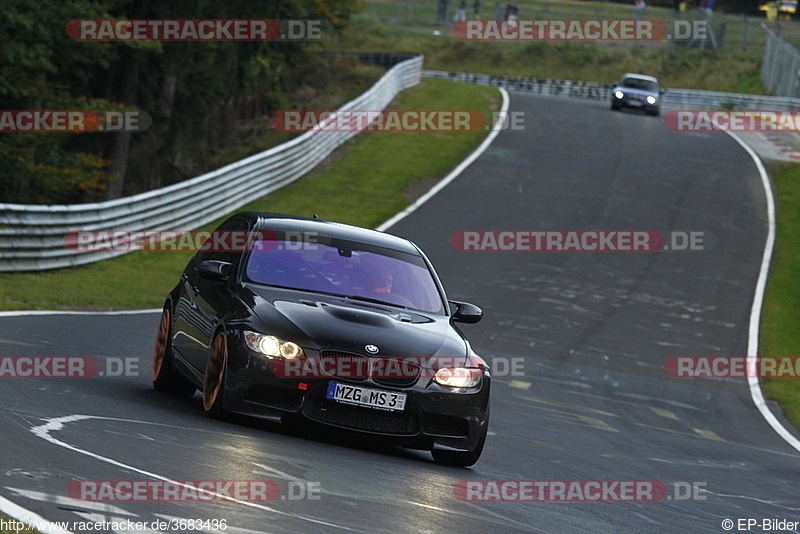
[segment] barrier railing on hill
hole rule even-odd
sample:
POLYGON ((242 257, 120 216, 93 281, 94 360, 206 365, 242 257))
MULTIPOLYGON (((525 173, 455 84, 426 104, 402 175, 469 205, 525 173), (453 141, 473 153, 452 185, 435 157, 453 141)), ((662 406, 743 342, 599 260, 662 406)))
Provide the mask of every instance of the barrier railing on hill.
MULTIPOLYGON (((103 202, 71 205, 29 205, 0 203, 0 272, 48 270, 90 263, 120 255, 127 252, 113 249, 84 251, 64 245, 67 232, 101 230, 105 231, 192 230, 207 224, 253 200, 297 180, 321 162, 339 146, 359 132, 355 131, 309 131, 288 142, 206 174, 166 187, 133 196, 103 202)), ((387 67, 396 62, 381 79, 359 97, 342 106, 341 110, 383 110, 401 90, 419 83, 424 56, 381 54, 367 54, 366 61, 387 67)))

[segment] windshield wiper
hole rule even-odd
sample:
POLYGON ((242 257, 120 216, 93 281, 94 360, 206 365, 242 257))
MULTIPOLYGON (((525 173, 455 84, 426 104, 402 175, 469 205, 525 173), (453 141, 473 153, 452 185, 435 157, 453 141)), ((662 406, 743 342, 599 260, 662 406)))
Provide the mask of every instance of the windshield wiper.
POLYGON ((378 304, 391 306, 400 308, 405 309, 411 309, 407 307, 382 300, 356 295, 348 295, 344 297, 348 299, 378 304))

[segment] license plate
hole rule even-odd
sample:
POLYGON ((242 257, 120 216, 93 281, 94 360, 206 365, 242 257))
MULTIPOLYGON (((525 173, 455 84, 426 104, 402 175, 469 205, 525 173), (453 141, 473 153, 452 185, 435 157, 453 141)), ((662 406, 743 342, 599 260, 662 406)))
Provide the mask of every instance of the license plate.
POLYGON ((330 381, 327 390, 326 397, 339 402, 378 409, 393 411, 404 411, 407 395, 404 393, 380 390, 345 384, 330 381))
POLYGON ((630 100, 629 101, 629 105, 634 107, 638 107, 642 105, 642 103, 640 100, 632 99, 630 100))

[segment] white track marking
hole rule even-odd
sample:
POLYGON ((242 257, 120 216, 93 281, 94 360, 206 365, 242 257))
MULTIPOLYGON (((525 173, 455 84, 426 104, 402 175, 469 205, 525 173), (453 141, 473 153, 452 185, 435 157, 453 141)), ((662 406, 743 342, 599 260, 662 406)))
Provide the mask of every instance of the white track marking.
MULTIPOLYGON (((768 234, 765 246, 751 310, 748 339, 747 368, 752 370, 757 363, 760 320, 769 268, 774 248, 776 226, 774 197, 767 173, 762 161, 755 151, 735 133, 725 130, 750 156, 754 162, 759 172, 767 203, 768 229, 768 234)), ((800 453, 800 442, 775 416, 767 405, 761 389, 758 376, 748 376, 748 381, 751 397, 755 405, 768 424, 790 445, 800 453)), ((757 373, 748 373, 748 375, 757 375, 757 373)))
MULTIPOLYGON (((223 494, 198 488, 184 482, 176 481, 169 478, 80 448, 55 438, 50 434, 64 429, 65 425, 85 420, 107 420, 116 421, 116 418, 81 415, 76 414, 47 420, 45 424, 30 428, 33 434, 53 444, 74 452, 85 455, 100 461, 120 468, 129 470, 154 479, 166 482, 201 493, 208 494, 219 499, 283 516, 287 516, 321 526, 356 532, 363 532, 352 528, 307 516, 285 512, 260 503, 239 500, 223 494)), ((145 421, 135 421, 144 424, 149 424, 145 421)))
MULTIPOLYGON (((422 196, 406 208, 386 221, 375 229, 379 231, 385 231, 397 223, 411 214, 456 178, 479 157, 491 144, 500 132, 500 128, 494 127, 477 149, 475 150, 452 171, 422 196)), ((503 117, 507 113, 510 101, 508 93, 504 88, 500 87, 499 90, 502 96, 503 100, 498 117, 503 117)))
POLYGON ((69 507, 82 508, 87 513, 91 511, 100 513, 111 514, 134 516, 136 515, 121 508, 107 503, 101 502, 79 501, 66 496, 58 495, 53 495, 41 492, 6 486, 6 489, 18 496, 42 502, 49 502, 64 507, 69 507))
POLYGON ((29 524, 35 524, 39 527, 39 531, 43 534, 74 534, 70 531, 66 530, 36 514, 16 504, 1 496, 0 497, 0 511, 16 520, 29 524))

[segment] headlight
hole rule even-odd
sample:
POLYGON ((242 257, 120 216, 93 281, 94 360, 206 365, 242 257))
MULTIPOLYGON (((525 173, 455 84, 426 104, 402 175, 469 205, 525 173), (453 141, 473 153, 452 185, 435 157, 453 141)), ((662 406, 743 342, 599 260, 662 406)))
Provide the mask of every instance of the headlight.
POLYGON ((624 97, 624 93, 622 91, 618 90, 616 91, 615 91, 614 95, 617 99, 621 99, 624 97))
POLYGON ((647 96, 646 99, 647 103, 650 104, 655 104, 657 99, 653 96, 647 96))
POLYGON ((434 381, 440 385, 459 388, 473 387, 479 384, 483 373, 482 369, 474 368, 463 368, 465 367, 449 368, 445 367, 438 370, 434 376, 434 381))
POLYGON ((304 355, 301 347, 294 342, 281 340, 271 335, 261 334, 249 331, 244 332, 245 341, 250 349, 270 357, 283 357, 287 359, 293 359, 298 358, 304 355))

